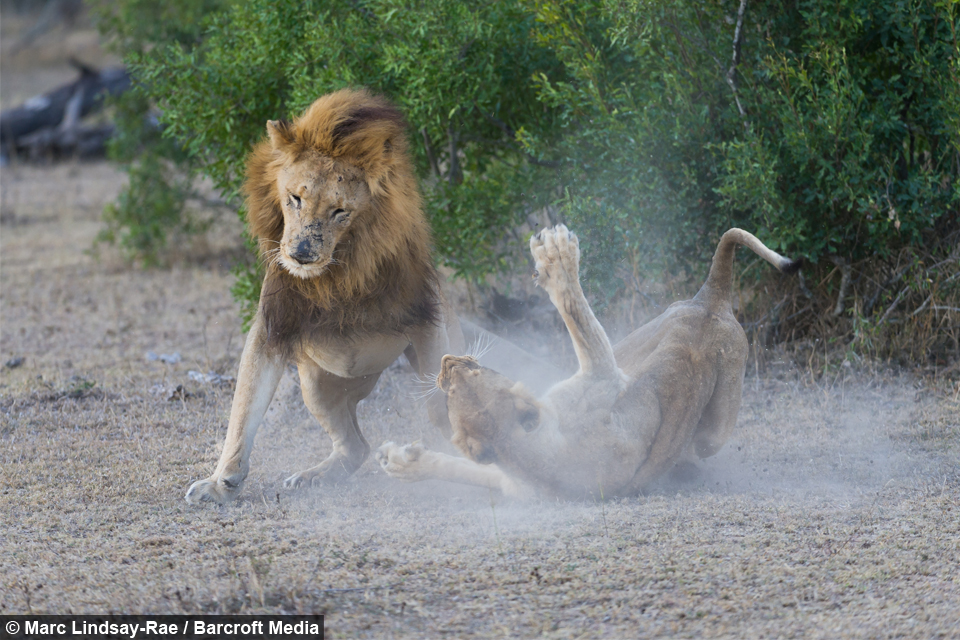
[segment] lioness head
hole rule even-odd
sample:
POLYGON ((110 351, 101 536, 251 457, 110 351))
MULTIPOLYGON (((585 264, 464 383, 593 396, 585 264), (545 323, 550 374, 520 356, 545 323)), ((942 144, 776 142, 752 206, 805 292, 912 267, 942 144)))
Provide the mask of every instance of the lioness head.
POLYGON ((473 357, 446 355, 442 358, 441 371, 437 379, 437 385, 446 395, 448 414, 453 430, 451 442, 467 456, 478 463, 492 463, 498 460, 497 448, 503 444, 505 438, 519 430, 532 431, 540 424, 540 405, 524 386, 490 369, 481 366, 473 357))
POLYGON ((347 162, 332 159, 313 150, 296 152, 288 126, 278 121, 270 121, 267 125, 268 134, 275 150, 281 158, 282 166, 277 173, 277 186, 283 218, 283 233, 278 246, 273 248, 274 261, 292 274, 304 279, 319 276, 332 264, 336 264, 336 248, 348 235, 348 231, 357 218, 371 209, 371 194, 363 172, 347 162))

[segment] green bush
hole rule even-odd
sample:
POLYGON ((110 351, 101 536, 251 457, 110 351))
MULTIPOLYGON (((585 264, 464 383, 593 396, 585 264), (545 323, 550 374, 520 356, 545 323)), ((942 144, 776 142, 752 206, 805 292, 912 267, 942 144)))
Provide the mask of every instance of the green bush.
MULTIPOLYGON (((815 2, 750 4, 742 28, 737 65, 732 58, 737 6, 733 4, 687 5, 654 0, 579 2, 536 2, 537 37, 561 57, 572 79, 561 83, 538 77, 541 101, 558 110, 565 135, 557 146, 576 177, 564 202, 568 218, 603 235, 595 240, 605 263, 675 256, 678 252, 704 259, 725 227, 740 225, 756 231, 773 248, 817 262, 834 255, 850 261, 893 254, 902 247, 922 243, 921 234, 944 215, 956 215, 960 199, 957 153, 960 148, 957 7, 955 3, 843 1, 828 6, 815 2)), ((531 148, 548 147, 531 135, 531 148)))
MULTIPOLYGON (((127 256, 149 265, 163 263, 168 244, 175 238, 190 236, 205 227, 188 208, 188 201, 194 194, 193 184, 197 169, 195 161, 175 138, 162 135, 149 88, 136 78, 132 89, 113 98, 115 132, 108 146, 108 157, 126 170, 129 179, 116 200, 105 208, 103 219, 105 226, 96 241, 118 244, 127 256)), ((149 0, 125 0, 121 2, 96 2, 92 4, 107 48, 129 60, 152 48, 178 43, 190 44, 199 42, 207 16, 224 10, 231 3, 226 0, 176 0, 160 3, 149 0)))
MULTIPOLYGON (((517 2, 426 0, 413 5, 395 0, 308 2, 254 0, 233 5, 197 4, 201 27, 128 36, 156 42, 152 48, 125 46, 141 91, 160 108, 164 133, 183 155, 181 166, 202 172, 228 198, 239 193, 244 156, 269 119, 295 115, 321 94, 349 85, 365 85, 390 96, 406 112, 440 259, 460 276, 476 280, 512 266, 520 223, 544 211, 576 228, 583 241, 585 280, 600 305, 643 293, 644 282, 681 270, 699 282, 721 232, 734 225, 751 229, 777 251, 809 259, 813 269, 795 291, 811 302, 794 310, 793 337, 837 330, 855 341, 865 324, 887 326, 919 316, 885 313, 900 292, 905 261, 918 266, 902 310, 913 314, 930 295, 942 302, 920 310, 957 326, 949 301, 955 299, 960 197, 960 58, 957 3, 946 0, 840 0, 827 6, 817 1, 678 3, 661 0, 525 0, 517 2)), ((235 293, 249 304, 259 295, 258 275, 251 271, 240 278, 235 293)), ((128 35, 136 12, 119 10, 111 30, 128 35)), ((142 0, 122 0, 120 7, 142 8, 142 0)))

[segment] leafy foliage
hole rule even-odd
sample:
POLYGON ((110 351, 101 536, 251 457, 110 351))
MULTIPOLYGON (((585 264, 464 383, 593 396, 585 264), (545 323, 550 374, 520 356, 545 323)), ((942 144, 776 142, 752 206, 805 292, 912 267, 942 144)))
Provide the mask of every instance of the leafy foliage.
MULTIPOLYGON (((581 234, 586 282, 602 304, 643 292, 645 284, 669 272, 703 273, 720 233, 731 226, 747 227, 778 251, 810 260, 816 280, 810 299, 840 297, 841 304, 820 305, 859 315, 849 326, 892 321, 880 311, 896 294, 892 280, 907 259, 918 265, 942 264, 928 280, 950 279, 958 263, 949 241, 960 225, 960 65, 958 5, 950 0, 838 0, 828 6, 816 1, 675 3, 664 0, 523 0, 516 2, 425 0, 411 4, 396 0, 196 3, 191 26, 138 30, 127 25, 145 11, 142 0, 123 0, 110 28, 131 42, 155 41, 153 48, 124 45, 142 91, 159 107, 165 135, 179 146, 184 166, 201 171, 228 198, 238 193, 244 156, 268 119, 295 115, 324 92, 360 84, 389 95, 407 114, 439 257, 460 276, 476 280, 512 265, 513 250, 536 219, 563 219, 581 234)), ((257 274, 241 277, 236 294, 251 302, 258 296, 257 274)), ((935 295, 954 296, 949 286, 935 295)))
MULTIPOLYGON (((956 115, 960 84, 957 74, 956 5, 944 3, 877 3, 854 0, 827 5, 815 2, 752 4, 742 28, 738 64, 732 60, 736 15, 722 5, 678 5, 657 0, 578 2, 537 2, 538 37, 564 61, 573 81, 552 83, 539 77, 540 99, 561 112, 560 123, 568 133, 560 144, 566 163, 578 176, 565 202, 567 216, 581 228, 598 219, 614 223, 591 227, 605 263, 688 253, 702 259, 714 242, 699 243, 736 224, 756 230, 771 247, 816 261, 835 255, 854 262, 922 242, 922 232, 960 205, 957 158, 960 138, 956 115)), ((526 142, 535 149, 544 146, 532 136, 526 142)))
MULTIPOLYGON (((112 99, 115 112, 115 132, 108 146, 108 156, 127 170, 129 179, 116 201, 105 208, 103 219, 106 227, 98 236, 98 242, 117 243, 131 259, 139 259, 148 266, 160 263, 172 238, 188 236, 205 227, 188 208, 188 201, 194 193, 193 178, 197 170, 195 159, 186 152, 175 138, 162 135, 150 90, 138 77, 132 89, 112 99)), ((108 48, 130 60, 158 46, 182 43, 189 46, 200 41, 206 17, 229 6, 229 0, 176 0, 160 3, 147 0, 126 0, 120 3, 106 2, 93 3, 93 7, 108 48)))

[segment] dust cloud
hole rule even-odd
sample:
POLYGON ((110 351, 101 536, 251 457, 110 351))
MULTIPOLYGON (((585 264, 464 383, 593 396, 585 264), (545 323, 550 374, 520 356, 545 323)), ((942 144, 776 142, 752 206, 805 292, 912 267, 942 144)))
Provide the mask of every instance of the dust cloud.
MULTIPOLYGON (((923 478, 951 473, 949 459, 938 457, 919 466, 907 443, 917 409, 916 392, 906 379, 860 374, 847 367, 822 381, 814 381, 782 359, 766 374, 746 376, 737 426, 732 437, 717 455, 677 469, 648 486, 641 497, 699 496, 818 497, 868 501, 886 489, 911 485, 923 478)), ((433 383, 419 380, 403 358, 385 372, 375 392, 357 408, 361 430, 374 450, 387 439, 402 444, 416 441, 431 449, 460 455, 429 421, 422 404, 433 383)), ((303 406, 295 374, 291 370, 272 405, 263 430, 274 432, 271 441, 282 443, 269 453, 256 446, 252 468, 264 465, 265 481, 272 485, 290 473, 317 463, 329 453, 329 439, 303 406)), ((494 335, 473 321, 462 321, 469 351, 482 352, 480 363, 526 385, 538 396, 575 371, 575 360, 559 358, 553 361, 530 353, 543 350, 543 334, 526 334, 515 327, 508 339, 494 335)), ((376 478, 378 493, 398 492, 420 499, 471 504, 484 523, 490 516, 490 504, 496 505, 504 522, 526 523, 544 498, 521 501, 490 494, 488 490, 431 480, 409 485, 383 475, 372 456, 351 481, 368 486, 376 478)))

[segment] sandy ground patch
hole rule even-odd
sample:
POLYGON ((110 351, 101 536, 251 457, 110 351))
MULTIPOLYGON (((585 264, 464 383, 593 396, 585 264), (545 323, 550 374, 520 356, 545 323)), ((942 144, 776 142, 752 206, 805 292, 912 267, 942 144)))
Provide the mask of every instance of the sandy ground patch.
MULTIPOLYGON (((47 168, 15 167, 0 173, 0 362, 23 357, 22 365, 0 372, 0 612, 255 612, 324 613, 328 637, 918 637, 956 637, 960 622, 960 437, 958 387, 905 375, 874 376, 843 369, 816 382, 789 368, 748 380, 735 438, 686 483, 663 481, 641 497, 596 503, 511 502, 477 489, 437 484, 403 485, 389 479, 370 460, 351 481, 321 490, 287 493, 281 479, 325 457, 330 443, 303 407, 294 375, 286 376, 257 440, 245 494, 232 506, 191 508, 182 499, 188 485, 213 470, 224 433, 233 389, 192 380, 190 370, 234 375, 243 339, 228 290, 231 280, 221 248, 240 241, 228 223, 193 262, 168 270, 133 270, 106 250, 97 260, 87 252, 100 226, 99 211, 120 186, 122 177, 106 164, 62 164, 47 168), (148 352, 181 355, 177 364, 147 359, 148 352), (177 384, 187 393, 168 400, 177 384)), ((413 398, 418 388, 408 368, 399 363, 386 372, 375 394, 360 405, 360 422, 369 442, 422 440, 430 446, 442 445, 413 398)))

